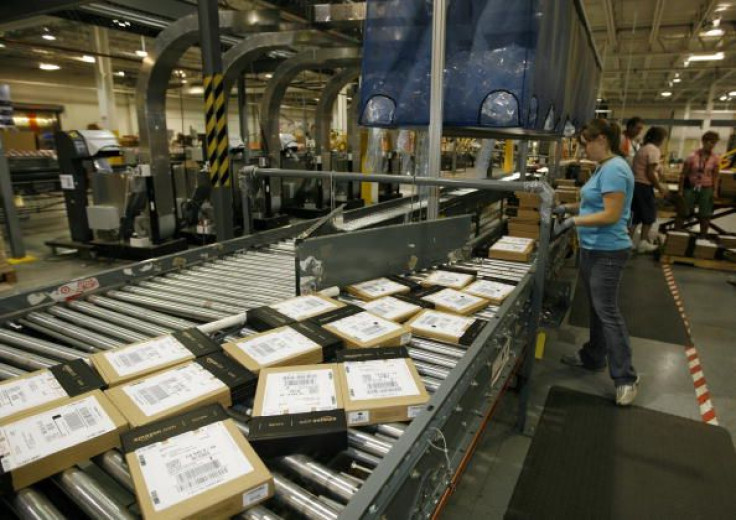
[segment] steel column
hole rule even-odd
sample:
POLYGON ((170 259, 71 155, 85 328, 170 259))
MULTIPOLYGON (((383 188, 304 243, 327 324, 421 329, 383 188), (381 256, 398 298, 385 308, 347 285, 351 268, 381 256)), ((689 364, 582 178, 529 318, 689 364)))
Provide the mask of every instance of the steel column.
POLYGON ((357 80, 360 74, 359 62, 356 61, 356 66, 347 68, 334 75, 326 84, 320 95, 320 99, 317 105, 315 121, 316 125, 316 133, 315 137, 316 151, 317 155, 329 153, 329 140, 331 125, 333 104, 346 85, 357 80))
POLYGON ((26 253, 21 233, 19 221, 14 203, 14 195, 8 163, 5 154, 3 141, 0 137, 0 195, 4 212, 6 236, 10 245, 11 252, 11 256, 15 258, 21 258, 25 257, 26 253))
MULTIPOLYGON (((446 14, 446 0, 433 0, 432 53, 430 85, 430 117, 428 137, 429 141, 429 156, 428 173, 430 177, 440 178, 441 174, 441 143, 443 124, 443 98, 445 51, 446 14)), ((439 190, 434 186, 429 192, 429 202, 427 208, 427 220, 437 219, 439 215, 439 190)))

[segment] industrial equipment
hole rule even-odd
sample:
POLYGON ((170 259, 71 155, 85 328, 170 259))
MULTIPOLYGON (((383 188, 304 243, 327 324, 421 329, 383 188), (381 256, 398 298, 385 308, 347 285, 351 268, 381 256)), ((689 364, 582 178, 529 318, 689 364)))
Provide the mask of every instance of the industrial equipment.
POLYGON ((135 259, 143 259, 182 250, 186 247, 186 240, 163 238, 174 235, 175 219, 159 220, 155 202, 154 189, 149 166, 145 164, 138 164, 134 154, 121 148, 112 132, 101 130, 80 130, 56 133, 56 139, 61 185, 64 195, 71 238, 71 242, 53 241, 46 243, 53 247, 66 247, 90 250, 102 256, 135 259), (166 223, 167 229, 161 229, 162 223, 166 223), (91 203, 88 197, 91 190, 91 203))

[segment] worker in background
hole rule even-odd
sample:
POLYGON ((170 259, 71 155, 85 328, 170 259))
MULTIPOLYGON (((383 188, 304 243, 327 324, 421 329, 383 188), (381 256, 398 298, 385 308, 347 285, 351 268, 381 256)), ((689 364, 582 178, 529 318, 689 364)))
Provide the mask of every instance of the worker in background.
POLYGON ((654 190, 656 188, 663 197, 667 197, 668 191, 667 186, 660 180, 661 166, 661 148, 667 136, 667 131, 664 127, 652 126, 646 133, 641 147, 634 157, 633 168, 635 182, 632 206, 632 226, 630 230, 632 239, 637 227, 641 224, 641 237, 636 250, 640 253, 651 253, 659 248, 651 240, 650 233, 652 225, 657 221, 657 208, 654 190))
POLYGON ((590 339, 576 354, 564 356, 561 361, 568 365, 594 371, 604 370, 607 364, 616 388, 616 404, 626 407, 633 402, 638 392, 639 378, 632 364, 632 355, 628 331, 618 305, 618 296, 621 277, 630 253, 631 243, 628 226, 634 189, 634 177, 620 150, 621 134, 619 125, 604 119, 596 119, 586 125, 579 137, 589 159, 598 163, 596 170, 581 190, 581 203, 560 205, 553 211, 558 215, 573 214, 555 228, 555 236, 573 227, 577 229, 580 245, 580 277, 587 293, 590 304, 590 339))
POLYGON ((694 214, 695 205, 698 207, 698 217, 700 224, 700 235, 705 238, 710 228, 710 219, 713 213, 715 192, 718 182, 720 157, 712 151, 720 138, 716 132, 708 131, 701 137, 702 147, 694 152, 685 160, 680 176, 680 190, 684 195, 686 215, 681 212, 677 215, 676 224, 676 229, 682 229, 686 217, 694 214))
POLYGON ((622 135, 621 144, 621 151, 623 155, 630 167, 633 166, 633 160, 640 146, 639 141, 637 140, 644 127, 644 121, 641 117, 635 116, 627 120, 626 124, 626 128, 622 135))

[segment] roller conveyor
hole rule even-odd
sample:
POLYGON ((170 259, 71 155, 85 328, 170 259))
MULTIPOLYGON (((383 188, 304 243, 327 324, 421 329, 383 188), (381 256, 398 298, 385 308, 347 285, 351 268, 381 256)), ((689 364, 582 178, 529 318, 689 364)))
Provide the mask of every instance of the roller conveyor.
POLYGON ((124 342, 124 344, 136 342, 144 340, 151 336, 139 333, 124 327, 107 322, 61 306, 49 307, 48 312, 58 318, 61 318, 69 322, 107 335, 124 342))
POLYGON ((40 355, 44 357, 60 360, 60 361, 77 359, 81 357, 87 357, 89 354, 71 348, 49 342, 38 338, 32 337, 0 327, 0 342, 21 348, 26 351, 40 355))
POLYGON ((17 376, 22 375, 26 373, 26 371, 4 363, 0 363, 0 380, 10 379, 17 376))
POLYGON ((72 324, 59 319, 45 312, 32 312, 25 316, 30 321, 60 334, 63 334, 86 345, 88 352, 113 349, 125 344, 125 342, 120 341, 72 324))
POLYGON ((196 323, 177 316, 170 315, 127 303, 122 301, 118 301, 112 298, 98 295, 91 295, 88 299, 88 301, 100 307, 113 310, 125 315, 143 319, 165 327, 169 327, 174 330, 183 330, 195 326, 196 323))
POLYGON ((53 360, 19 349, 0 344, 0 361, 11 364, 24 370, 30 371, 47 368, 52 366, 58 364, 58 361, 53 360))
POLYGON ((167 334, 175 331, 176 329, 159 325, 106 309, 97 306, 91 303, 84 301, 72 301, 68 303, 69 307, 80 312, 111 323, 124 326, 130 329, 135 330, 147 336, 152 337, 167 334))
POLYGON ((74 467, 64 471, 54 478, 59 486, 76 505, 92 518, 108 520, 135 520, 135 516, 129 512, 127 508, 108 493, 95 479, 79 468, 74 467))
POLYGON ((13 504, 16 512, 22 520, 66 520, 66 518, 53 504, 44 494, 31 487, 20 490, 16 493, 13 504))

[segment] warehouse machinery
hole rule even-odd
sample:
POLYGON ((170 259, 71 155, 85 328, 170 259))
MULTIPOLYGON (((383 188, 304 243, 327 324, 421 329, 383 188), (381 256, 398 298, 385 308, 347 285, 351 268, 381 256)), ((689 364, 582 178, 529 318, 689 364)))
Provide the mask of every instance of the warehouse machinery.
MULTIPOLYGON (((541 302, 541 287, 547 262, 545 243, 536 261, 527 264, 472 257, 465 246, 475 233, 468 214, 439 220, 367 229, 309 238, 316 223, 310 221, 154 259, 0 301, 0 377, 5 378, 161 334, 195 326, 220 340, 252 333, 244 325, 247 309, 281 300, 304 291, 322 290, 327 285, 369 278, 377 273, 399 274, 419 281, 432 268, 448 262, 486 277, 515 284, 515 290, 500 307, 490 307, 475 316, 487 323, 472 345, 462 346, 415 338, 407 349, 433 399, 411 424, 392 424, 350 429, 348 449, 335 457, 292 455, 267 462, 275 478, 276 494, 270 501, 238 516, 244 519, 428 518, 439 507, 514 373, 524 376, 524 353, 534 335, 541 302), (356 262, 354 258, 365 258, 368 247, 375 262, 356 262), (345 251, 342 255, 324 254, 328 251, 345 251), (338 258, 343 265, 332 265, 331 258, 338 258)), ((24 518, 78 518, 83 513, 93 517, 125 519, 138 517, 128 470, 119 451, 111 451, 13 495, 5 501, 6 512, 24 518)), ((542 211, 549 212, 551 200, 545 186, 538 183, 456 182, 449 180, 427 181, 451 184, 454 189, 492 187, 509 191, 521 189, 541 192, 545 201, 542 211)), ((252 402, 237 402, 229 412, 247 437, 252 402)))

